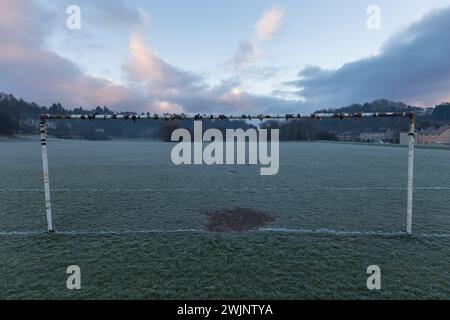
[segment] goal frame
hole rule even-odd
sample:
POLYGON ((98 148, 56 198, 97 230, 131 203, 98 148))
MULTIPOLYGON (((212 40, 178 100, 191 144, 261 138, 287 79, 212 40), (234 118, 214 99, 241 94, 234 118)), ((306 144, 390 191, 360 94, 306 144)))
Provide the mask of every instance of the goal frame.
POLYGON ((52 218, 51 195, 50 190, 48 160, 47 147, 47 121, 52 120, 129 120, 133 121, 142 120, 158 120, 162 119, 167 121, 182 120, 192 120, 196 121, 215 120, 268 120, 272 119, 276 120, 309 119, 337 119, 380 118, 409 118, 409 127, 407 190, 406 232, 408 236, 412 235, 413 194, 414 172, 415 132, 415 112, 386 112, 360 113, 318 113, 303 115, 299 114, 271 115, 217 115, 198 114, 194 115, 182 114, 162 114, 164 115, 145 113, 147 114, 44 114, 40 114, 40 138, 42 159, 45 200, 46 217, 47 221, 47 232, 50 234, 55 233, 55 230, 52 218))

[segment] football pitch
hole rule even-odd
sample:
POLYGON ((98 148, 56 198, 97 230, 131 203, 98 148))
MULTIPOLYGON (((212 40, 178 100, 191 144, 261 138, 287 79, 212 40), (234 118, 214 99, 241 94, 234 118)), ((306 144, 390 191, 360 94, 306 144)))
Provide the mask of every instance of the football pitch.
POLYGON ((285 299, 449 299, 450 293, 450 151, 416 149, 413 227, 413 237, 405 236, 406 214, 407 149, 398 147, 327 143, 280 143, 280 173, 273 176, 260 176, 259 166, 175 166, 170 159, 172 145, 167 143, 136 141, 89 142, 50 139, 48 145, 54 226, 58 233, 50 236, 46 234, 46 227, 40 143, 34 138, 0 140, 0 298, 7 299, 285 299), (210 232, 205 228, 208 210, 246 208, 272 213, 276 218, 255 230, 244 232, 210 232), (370 291, 367 287, 367 266, 378 265, 381 270, 381 290, 370 291), (81 268, 81 290, 68 290, 66 268, 75 264, 81 268))

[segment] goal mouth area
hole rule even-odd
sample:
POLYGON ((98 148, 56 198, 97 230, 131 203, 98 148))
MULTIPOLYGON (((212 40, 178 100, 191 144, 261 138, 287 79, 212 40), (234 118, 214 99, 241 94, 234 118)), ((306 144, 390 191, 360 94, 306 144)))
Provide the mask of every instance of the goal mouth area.
POLYGON ((296 114, 272 115, 268 114, 250 115, 225 115, 201 114, 191 115, 182 113, 180 114, 173 113, 157 114, 144 113, 138 114, 80 114, 40 114, 40 136, 43 170, 43 174, 45 197, 45 202, 47 221, 47 229, 48 233, 56 232, 53 226, 52 215, 47 152, 47 120, 129 120, 133 121, 142 120, 164 120, 168 121, 185 120, 203 121, 204 120, 259 120, 263 121, 272 119, 277 120, 313 119, 317 120, 324 119, 335 119, 339 120, 348 119, 377 118, 409 118, 409 123, 408 164, 407 198, 406 231, 407 235, 412 235, 413 190, 414 149, 415 145, 415 112, 378 112, 368 113, 358 112, 356 113, 315 113, 306 115, 296 114))

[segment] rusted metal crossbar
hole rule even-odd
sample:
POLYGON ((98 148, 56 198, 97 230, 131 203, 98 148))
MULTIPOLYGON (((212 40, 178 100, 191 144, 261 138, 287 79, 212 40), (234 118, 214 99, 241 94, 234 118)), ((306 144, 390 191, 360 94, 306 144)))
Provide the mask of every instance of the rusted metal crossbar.
POLYGON ((228 115, 222 114, 218 115, 208 114, 197 114, 193 115, 181 113, 181 114, 172 113, 158 114, 143 113, 139 114, 56 114, 41 114, 40 119, 43 120, 162 120, 235 120, 265 120, 276 119, 280 120, 285 119, 321 119, 332 118, 336 119, 355 118, 372 118, 395 117, 407 117, 414 116, 414 113, 410 112, 377 112, 373 113, 330 113, 296 114, 272 115, 265 114, 251 115, 228 115))
POLYGON ((412 235, 413 188, 414 155, 415 141, 415 114, 412 112, 375 112, 373 113, 316 113, 304 115, 298 114, 272 115, 265 114, 253 115, 227 115, 197 114, 193 115, 183 114, 149 114, 151 113, 134 114, 40 114, 40 129, 43 170, 47 223, 47 227, 49 234, 55 232, 53 227, 49 180, 47 149, 47 135, 46 124, 47 120, 130 120, 134 121, 141 120, 164 120, 168 121, 183 120, 193 120, 197 121, 210 120, 261 120, 261 121, 273 119, 273 120, 314 119, 342 119, 375 118, 388 118, 393 117, 409 119, 409 136, 408 159, 407 203, 407 213, 406 234, 412 235))

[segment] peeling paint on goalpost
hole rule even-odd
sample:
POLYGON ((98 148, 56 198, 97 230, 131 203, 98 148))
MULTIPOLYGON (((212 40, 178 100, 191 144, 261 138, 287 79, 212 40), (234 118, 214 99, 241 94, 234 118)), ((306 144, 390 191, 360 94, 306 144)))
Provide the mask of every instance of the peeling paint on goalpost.
POLYGON ((198 114, 194 115, 184 114, 172 114, 166 113, 161 115, 148 113, 138 114, 89 114, 85 115, 79 114, 40 114, 40 130, 45 198, 45 202, 48 233, 55 233, 52 220, 51 200, 49 180, 48 160, 47 151, 47 127, 46 125, 48 120, 129 120, 133 121, 144 120, 164 120, 168 121, 183 120, 192 120, 196 121, 211 120, 258 120, 262 121, 271 119, 273 120, 314 119, 338 119, 342 120, 347 119, 370 118, 386 118, 390 117, 405 118, 409 118, 409 126, 408 165, 406 230, 407 235, 412 235, 413 192, 414 172, 415 127, 415 116, 414 112, 377 112, 373 113, 317 113, 304 115, 298 114, 272 115, 263 114, 255 115, 224 115, 198 114))

